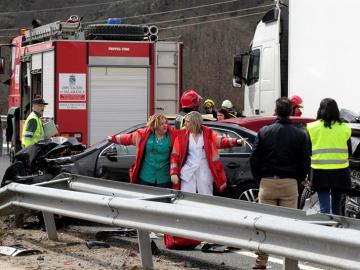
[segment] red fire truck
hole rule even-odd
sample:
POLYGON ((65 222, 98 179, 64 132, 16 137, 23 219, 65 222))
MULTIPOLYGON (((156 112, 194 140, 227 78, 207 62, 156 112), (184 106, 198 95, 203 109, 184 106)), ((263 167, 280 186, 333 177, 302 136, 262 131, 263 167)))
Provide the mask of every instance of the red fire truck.
POLYGON ((9 127, 8 133, 12 134, 12 143, 15 153, 21 146, 21 126, 31 110, 31 99, 42 96, 49 105, 45 107, 44 118, 53 119, 58 127, 59 135, 76 137, 82 144, 91 145, 111 134, 147 120, 148 116, 156 112, 167 114, 177 113, 182 84, 182 43, 157 41, 157 27, 140 26, 117 24, 105 24, 91 25, 83 28, 77 16, 71 16, 67 22, 56 22, 24 31, 22 35, 14 38, 11 43, 12 56, 10 85, 8 101, 9 109, 8 119, 9 127))

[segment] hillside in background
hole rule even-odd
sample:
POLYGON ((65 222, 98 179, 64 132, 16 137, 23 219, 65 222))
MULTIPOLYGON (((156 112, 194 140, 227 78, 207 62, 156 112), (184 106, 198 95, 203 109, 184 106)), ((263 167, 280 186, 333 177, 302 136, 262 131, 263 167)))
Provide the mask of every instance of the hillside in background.
MULTIPOLYGON (((185 44, 183 63, 183 89, 190 88, 195 89, 205 98, 213 98, 219 106, 223 99, 231 99, 238 110, 242 110, 243 104, 243 90, 232 86, 233 56, 247 50, 251 40, 255 25, 262 15, 270 7, 251 9, 256 7, 273 4, 273 0, 242 0, 236 1, 216 0, 155 0, 151 1, 139 0, 108 1, 104 0, 65 0, 61 1, 45 0, 1 0, 0 5, 0 43, 9 42, 11 36, 16 36, 19 28, 30 27, 32 19, 38 19, 44 24, 59 20, 65 20, 71 15, 76 14, 83 17, 83 24, 104 22, 107 17, 123 17, 123 23, 132 24, 155 24, 160 28, 159 35, 160 40, 178 40, 185 44), (195 9, 189 9, 196 6, 203 6, 195 9), (144 16, 144 14, 154 14, 144 16), (3 29, 13 29, 8 31, 3 29)), ((0 114, 5 114, 7 110, 7 87, 0 85, 0 114)), ((0 77, 4 81, 6 76, 0 77)))

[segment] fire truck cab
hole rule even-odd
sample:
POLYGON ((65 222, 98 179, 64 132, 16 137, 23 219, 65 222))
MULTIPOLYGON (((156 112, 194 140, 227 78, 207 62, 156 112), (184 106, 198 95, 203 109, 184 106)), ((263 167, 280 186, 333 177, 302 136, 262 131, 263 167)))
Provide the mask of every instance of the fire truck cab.
POLYGON ((11 40, 11 72, 8 101, 9 110, 8 117, 9 128, 7 132, 11 135, 11 142, 14 153, 21 149, 21 128, 32 107, 32 98, 42 97, 48 104, 45 109, 43 118, 55 120, 59 135, 76 137, 82 144, 91 145, 114 133, 139 123, 145 122, 152 113, 159 112, 172 115, 178 111, 182 85, 182 75, 181 70, 183 45, 179 42, 171 42, 157 41, 157 28, 137 25, 107 24, 90 25, 84 29, 76 16, 71 16, 67 22, 56 22, 28 30, 11 40))

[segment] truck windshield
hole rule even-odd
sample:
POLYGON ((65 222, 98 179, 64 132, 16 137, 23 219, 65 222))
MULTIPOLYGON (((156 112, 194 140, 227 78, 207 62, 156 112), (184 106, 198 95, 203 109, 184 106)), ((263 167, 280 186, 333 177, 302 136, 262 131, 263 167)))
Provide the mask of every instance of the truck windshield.
POLYGON ((251 85, 257 82, 259 78, 259 70, 260 54, 260 50, 258 49, 251 51, 249 59, 248 71, 247 76, 247 84, 250 85, 251 85))

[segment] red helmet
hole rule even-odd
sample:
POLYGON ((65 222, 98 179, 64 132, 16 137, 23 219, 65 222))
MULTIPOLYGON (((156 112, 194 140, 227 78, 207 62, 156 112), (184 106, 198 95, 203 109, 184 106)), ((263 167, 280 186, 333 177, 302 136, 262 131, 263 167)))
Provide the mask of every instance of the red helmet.
POLYGON ((184 108, 195 108, 200 106, 201 100, 202 98, 195 90, 189 89, 185 91, 181 97, 181 107, 184 108))
POLYGON ((303 105, 302 106, 303 101, 302 98, 296 95, 295 95, 291 97, 290 100, 292 102, 292 106, 293 108, 296 107, 302 107, 303 105))

